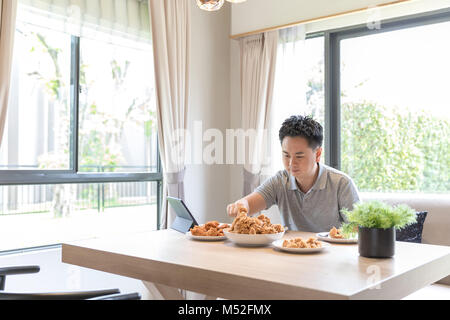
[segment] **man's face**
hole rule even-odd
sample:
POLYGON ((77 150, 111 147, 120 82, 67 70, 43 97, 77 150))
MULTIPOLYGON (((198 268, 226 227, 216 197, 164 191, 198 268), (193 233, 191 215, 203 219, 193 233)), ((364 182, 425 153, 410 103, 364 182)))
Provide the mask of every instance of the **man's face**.
POLYGON ((309 177, 315 174, 316 163, 320 161, 320 157, 322 152, 322 148, 318 147, 314 150, 308 145, 308 141, 302 137, 292 137, 286 136, 282 142, 282 158, 285 169, 293 176, 300 179, 309 177))

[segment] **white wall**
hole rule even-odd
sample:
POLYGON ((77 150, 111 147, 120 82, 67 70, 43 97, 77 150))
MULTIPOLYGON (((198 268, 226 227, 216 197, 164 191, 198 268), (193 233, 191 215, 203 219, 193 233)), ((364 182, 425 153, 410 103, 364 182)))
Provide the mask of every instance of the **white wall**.
MULTIPOLYGON (((231 63, 230 76, 230 128, 241 128, 241 121, 240 88, 240 57, 239 42, 237 41, 231 40, 230 52, 231 50, 230 59, 231 63)), ((230 165, 230 188, 230 202, 234 202, 243 196, 243 165, 230 165)))
MULTIPOLYGON (((190 113, 188 121, 188 130, 193 133, 195 121, 202 121, 203 131, 212 128, 219 129, 225 136, 225 130, 230 126, 230 45, 229 36, 231 21, 231 5, 225 5, 218 12, 207 12, 199 9, 194 1, 189 1, 192 5, 191 10, 192 17, 191 22, 191 44, 190 113)), ((230 179, 229 178, 229 166, 219 164, 215 165, 195 164, 188 165, 185 180, 185 189, 186 202, 200 223, 211 220, 215 220, 227 222, 226 207, 229 202, 230 179)), ((206 141, 203 146, 209 145, 206 141)))

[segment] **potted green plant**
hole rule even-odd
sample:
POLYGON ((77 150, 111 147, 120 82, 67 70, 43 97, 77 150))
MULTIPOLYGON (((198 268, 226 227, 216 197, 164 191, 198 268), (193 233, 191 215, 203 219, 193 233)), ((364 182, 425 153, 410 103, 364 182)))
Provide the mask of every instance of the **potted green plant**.
POLYGON ((380 201, 371 201, 367 202, 362 202, 355 204, 353 210, 350 211, 346 209, 340 211, 346 216, 347 222, 342 227, 343 234, 351 237, 354 233, 358 232, 358 242, 359 254, 364 257, 377 258, 383 258, 392 257, 395 252, 395 241, 396 237, 395 230, 400 229, 416 221, 416 215, 414 210, 403 204, 395 206, 391 206, 380 201))

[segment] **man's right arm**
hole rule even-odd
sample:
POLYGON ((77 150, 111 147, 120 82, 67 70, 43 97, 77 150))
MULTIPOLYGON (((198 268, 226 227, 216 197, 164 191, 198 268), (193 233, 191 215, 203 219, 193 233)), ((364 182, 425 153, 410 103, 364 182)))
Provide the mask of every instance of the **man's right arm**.
POLYGON ((239 200, 232 204, 228 205, 227 211, 230 216, 235 216, 239 213, 239 208, 242 207, 246 208, 249 214, 254 214, 266 209, 269 209, 272 205, 277 203, 277 191, 280 187, 280 175, 275 175, 268 179, 262 184, 251 194, 239 200))
POLYGON ((233 217, 237 216, 238 212, 239 212, 239 208, 246 208, 249 215, 251 215, 266 209, 266 203, 264 198, 257 192, 254 192, 249 195, 239 200, 234 203, 227 206, 227 211, 229 216, 233 216, 233 217))

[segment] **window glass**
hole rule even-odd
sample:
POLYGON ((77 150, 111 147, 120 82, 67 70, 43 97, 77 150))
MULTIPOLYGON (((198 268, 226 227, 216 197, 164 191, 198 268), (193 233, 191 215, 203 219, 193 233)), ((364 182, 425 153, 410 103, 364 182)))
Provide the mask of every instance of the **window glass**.
POLYGON ((152 49, 150 45, 141 45, 136 48, 115 43, 101 42, 81 38, 81 49, 80 84, 81 87, 79 119, 80 124, 79 141, 79 171, 86 172, 156 172, 157 154, 156 109, 154 93, 152 49))
POLYGON ((57 169, 70 169, 70 152, 69 148, 70 134, 70 86, 71 44, 69 35, 55 31, 30 25, 22 22, 19 10, 16 30, 10 94, 6 125, 0 151, 0 170, 57 169))
POLYGON ((446 22, 341 40, 341 156, 342 170, 350 175, 361 191, 397 191, 450 192, 450 187, 450 91, 448 87, 448 77, 450 73, 450 43, 446 40, 450 31, 450 23, 446 22))

